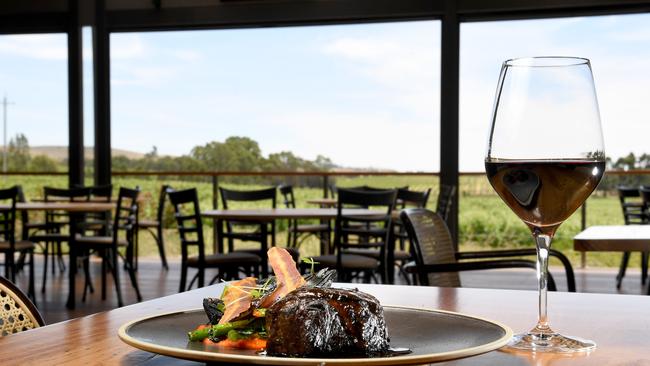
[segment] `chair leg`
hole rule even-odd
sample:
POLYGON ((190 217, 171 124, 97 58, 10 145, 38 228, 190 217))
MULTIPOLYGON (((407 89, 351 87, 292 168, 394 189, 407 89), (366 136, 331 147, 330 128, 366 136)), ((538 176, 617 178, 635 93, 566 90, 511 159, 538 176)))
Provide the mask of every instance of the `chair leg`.
POLYGON ((106 300, 107 287, 106 280, 108 267, 107 264, 108 259, 106 250, 101 250, 100 255, 102 260, 101 277, 101 296, 102 300, 106 300))
POLYGON ((617 280, 616 287, 618 289, 620 289, 622 282, 623 278, 625 275, 630 256, 630 252, 624 252, 622 258, 621 264, 620 265, 619 272, 616 279, 617 280))
POLYGON ((111 263, 110 261, 109 265, 112 269, 112 274, 114 278, 114 281, 118 299, 118 307, 123 307, 123 302, 119 278, 119 266, 117 248, 112 248, 114 249, 110 249, 111 263))
POLYGON ((66 269, 65 261, 64 260, 62 250, 62 243, 60 242, 56 242, 57 252, 56 252, 59 269, 59 270, 62 274, 66 269))
POLYGON ((46 242, 44 247, 43 248, 43 255, 44 261, 43 272, 43 276, 41 292, 43 294, 45 294, 46 288, 47 279, 48 263, 49 248, 49 243, 46 242))
POLYGON ((165 253, 164 242, 164 235, 162 227, 162 223, 160 223, 160 224, 157 228, 157 235, 154 235, 154 237, 158 246, 159 253, 163 267, 165 270, 169 270, 168 265, 165 253))
POLYGON ((205 269, 204 267, 200 267, 199 269, 198 276, 198 288, 200 288, 204 287, 205 277, 205 269))
POLYGON ((29 276, 28 295, 32 300, 32 301, 36 307, 35 283, 34 264, 34 253, 33 249, 29 251, 29 276))
POLYGON ((186 287, 187 275, 188 267, 185 260, 183 260, 181 264, 181 275, 180 280, 179 293, 185 291, 186 287))
POLYGON ((648 256, 650 252, 641 252, 641 269, 642 267, 641 276, 641 280, 643 286, 644 284, 645 286, 648 273, 648 256))
POLYGON ((133 268, 131 264, 127 263, 128 271, 129 276, 133 287, 136 293, 136 297, 138 302, 142 302, 142 297, 140 292, 135 273, 135 269, 133 268))

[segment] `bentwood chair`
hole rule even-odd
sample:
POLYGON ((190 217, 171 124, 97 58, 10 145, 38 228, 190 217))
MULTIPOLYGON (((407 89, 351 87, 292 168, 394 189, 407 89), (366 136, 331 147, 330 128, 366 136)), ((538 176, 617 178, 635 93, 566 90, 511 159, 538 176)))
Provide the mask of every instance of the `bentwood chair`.
POLYGON ((173 206, 181 243, 181 274, 179 292, 189 290, 196 279, 198 287, 203 287, 205 283, 205 269, 210 268, 218 269, 218 273, 209 284, 214 283, 219 277, 226 280, 238 278, 239 271, 245 272, 249 277, 252 272, 255 276, 259 275, 259 267, 262 259, 256 254, 244 252, 217 253, 206 256, 201 216, 196 188, 168 192, 171 202, 173 206), (198 272, 186 287, 186 285, 188 267, 197 268, 198 272), (195 247, 199 254, 193 256, 189 256, 189 250, 195 247))
POLYGON ((3 205, 0 208, 0 253, 4 254, 5 277, 11 281, 15 282, 18 269, 16 262, 16 255, 22 253, 29 257, 28 261, 22 264, 29 264, 29 273, 28 296, 35 301, 34 280, 34 249, 36 245, 32 241, 26 240, 16 240, 15 236, 16 222, 16 204, 18 200, 19 190, 18 185, 7 189, 0 189, 0 201, 3 205))
MULTIPOLYGON (((165 253, 163 229, 163 222, 165 210, 165 205, 167 194, 173 190, 169 185, 162 185, 159 195, 156 217, 156 220, 138 220, 138 230, 144 230, 150 233, 154 239, 157 245, 163 268, 168 271, 168 265, 165 253)), ((136 240, 137 243, 140 240, 136 240)))
MULTIPOLYGON (((118 259, 121 257, 128 273, 138 301, 142 300, 135 274, 133 262, 134 237, 136 228, 136 219, 138 211, 138 201, 139 189, 131 189, 120 187, 117 204, 112 225, 108 229, 110 235, 85 236, 77 233, 70 247, 71 255, 71 264, 75 261, 77 256, 85 256, 85 261, 93 250, 102 257, 102 299, 106 299, 106 273, 109 269, 113 277, 118 299, 118 306, 123 306, 123 301, 120 284, 120 268, 118 259), (125 248, 125 253, 123 257, 119 251, 120 248, 125 248)), ((86 270, 86 285, 84 289, 84 299, 89 286, 88 281, 89 275, 86 270)), ((72 264, 70 270, 76 270, 72 264)), ((87 264, 83 267, 87 270, 87 264)))
MULTIPOLYGON (((618 186, 617 188, 619 199, 621 206, 625 225, 639 225, 648 223, 647 208, 646 200, 642 198, 641 190, 637 187, 618 186)), ((616 279, 616 288, 620 289, 630 258, 631 252, 624 252, 622 256, 620 267, 616 279)), ((648 252, 642 252, 641 256, 642 274, 641 279, 643 285, 646 281, 648 264, 648 252)))
MULTIPOLYGON (((237 251, 244 251, 256 254, 262 258, 262 274, 266 276, 267 266, 267 240, 269 236, 271 241, 271 246, 275 246, 275 236, 276 226, 274 221, 250 221, 224 220, 226 231, 223 231, 223 238, 227 240, 229 252, 235 252, 235 239, 244 242, 255 242, 260 244, 260 249, 237 249, 237 251), (267 232, 266 236, 262 233, 267 232)), ((250 190, 244 191, 227 189, 220 186, 220 193, 224 210, 231 209, 233 203, 243 205, 254 203, 257 205, 264 205, 268 208, 276 209, 276 187, 257 190, 250 190)))
MULTIPOLYGON (((423 208, 404 209, 399 216, 404 224, 414 250, 415 265, 406 267, 407 271, 417 274, 419 285, 449 287, 461 287, 459 271, 513 268, 525 268, 536 269, 536 263, 532 261, 519 259, 497 260, 486 260, 466 262, 459 262, 456 255, 451 235, 444 220, 436 213, 423 208)), ((556 286, 553 277, 549 274, 548 281, 548 289, 555 292, 556 286)))
MULTIPOLYGON (((325 249, 329 247, 330 241, 331 226, 329 223, 309 224, 299 223, 298 220, 289 220, 287 246, 289 248, 297 251, 303 241, 311 236, 317 236, 321 243, 321 253, 325 255, 325 249)), ((297 208, 293 188, 291 185, 281 185, 279 190, 283 198, 283 202, 286 208, 293 209, 297 208)), ((292 256, 296 256, 292 252, 292 256)))
POLYGON ((17 333, 40 327, 45 325, 43 318, 34 304, 20 289, 5 277, 0 276, 0 338, 17 333))
POLYGON ((335 221, 334 248, 336 254, 318 256, 312 259, 318 263, 318 267, 336 268, 339 276, 338 280, 349 282, 355 278, 361 277, 364 282, 369 282, 379 271, 382 282, 387 283, 386 262, 386 250, 390 234, 391 216, 395 201, 396 190, 380 191, 364 191, 338 188, 338 197, 337 216, 335 221), (370 208, 378 211, 377 215, 367 215, 357 216, 345 214, 343 210, 349 206, 370 208))

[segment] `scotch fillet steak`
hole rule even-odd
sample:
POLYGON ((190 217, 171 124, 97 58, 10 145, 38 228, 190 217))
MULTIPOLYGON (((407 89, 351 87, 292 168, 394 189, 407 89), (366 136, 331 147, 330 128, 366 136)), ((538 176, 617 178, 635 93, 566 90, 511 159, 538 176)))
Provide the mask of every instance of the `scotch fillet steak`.
POLYGON ((273 356, 298 357, 369 357, 383 355, 389 348, 389 340, 382 307, 377 299, 370 295, 359 291, 329 288, 310 288, 302 287, 288 294, 267 310, 266 317, 266 328, 268 333, 267 354, 273 356))

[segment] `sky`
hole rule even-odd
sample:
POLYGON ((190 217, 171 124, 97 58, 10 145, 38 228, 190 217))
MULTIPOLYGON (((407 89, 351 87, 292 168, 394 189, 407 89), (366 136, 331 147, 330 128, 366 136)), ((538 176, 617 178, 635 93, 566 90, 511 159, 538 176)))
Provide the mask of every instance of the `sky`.
MULTIPOLYGON (((177 155, 188 154, 192 147, 232 136, 248 136, 258 141, 264 154, 288 150, 310 160, 321 154, 346 167, 368 167, 406 171, 435 171, 439 169, 440 32, 438 20, 400 23, 176 32, 120 33, 111 35, 111 110, 113 147, 145 153, 156 146, 160 154, 177 155)), ((619 156, 650 151, 646 144, 649 125, 650 75, 650 14, 582 18, 468 23, 461 25, 460 146, 460 171, 482 171, 487 135, 501 63, 509 58, 545 55, 581 56, 591 59, 599 102, 607 156, 619 156)), ((67 145, 67 78, 65 34, 0 36, 0 93, 6 94, 10 100, 8 134, 26 133, 31 145, 67 145)), ((92 146, 92 60, 89 30, 84 30, 85 143, 92 146)))

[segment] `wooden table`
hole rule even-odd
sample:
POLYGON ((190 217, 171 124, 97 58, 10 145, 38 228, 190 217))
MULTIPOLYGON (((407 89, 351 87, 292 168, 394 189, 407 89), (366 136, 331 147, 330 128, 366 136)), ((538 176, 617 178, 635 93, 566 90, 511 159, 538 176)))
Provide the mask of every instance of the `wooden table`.
MULTIPOLYGON (((117 330, 122 324, 135 319, 175 311, 200 308, 203 297, 220 295, 224 283, 76 319, 5 337, 0 339, 0 365, 97 365, 194 366, 200 363, 170 358, 138 350, 127 345, 117 338, 117 330)), ((566 334, 579 336, 596 341, 598 348, 590 354, 578 354, 573 356, 551 355, 514 354, 498 351, 447 363, 443 365, 500 365, 504 366, 525 365, 639 365, 650 365, 649 331, 650 327, 650 297, 642 296, 589 294, 550 292, 549 297, 550 320, 554 329, 566 334)), ((527 330, 533 325, 537 312, 537 293, 530 291, 524 291, 377 285, 354 284, 359 288, 374 295, 384 304, 442 309, 470 314, 501 322, 509 326, 516 332, 527 330)))
POLYGON ((309 199, 305 201, 310 204, 315 204, 320 206, 323 208, 327 208, 336 207, 338 203, 338 199, 334 198, 319 198, 315 199, 309 199))
MULTIPOLYGON (((64 211, 70 213, 108 212, 116 208, 116 203, 108 202, 89 202, 20 202, 16 203, 16 210, 33 211, 64 211)), ((75 281, 76 267, 73 263, 76 257, 74 251, 70 249, 70 265, 68 283, 68 299, 66 305, 69 309, 74 309, 75 305, 75 281)), ((74 241, 74 231, 70 230, 69 242, 74 241)), ((70 215, 71 223, 74 215, 70 215)), ((5 205, 0 207, 8 207, 5 205)))
MULTIPOLYGON (((592 226, 584 230, 574 237, 574 250, 584 253, 592 251, 599 252, 646 252, 650 251, 650 225, 611 225, 609 226, 592 226)), ((620 288, 622 279, 625 273, 623 266, 617 277, 617 288, 620 288)), ((648 271, 647 264, 643 261, 641 277, 643 283, 648 271)), ((650 295, 650 286, 648 289, 648 295, 650 295)))
MULTIPOLYGON (((337 216, 337 208, 299 208, 295 209, 286 208, 282 209, 244 209, 222 210, 210 210, 202 212, 203 217, 214 219, 214 253, 224 253, 224 241, 223 243, 224 225, 226 220, 248 221, 261 222, 272 222, 276 220, 287 219, 291 220, 298 219, 307 219, 334 220, 337 216)), ((348 216, 384 217, 385 212, 369 209, 343 209, 342 214, 348 216)), ((262 271, 264 276, 267 266, 267 259, 265 255, 268 248, 268 243, 264 240, 261 245, 262 259, 262 271)), ((390 240, 387 249, 387 263, 390 264, 394 262, 394 242, 390 240)), ((392 265, 387 265, 387 276, 392 284, 394 275, 394 270, 392 265)), ((267 230, 266 225, 261 225, 261 238, 267 238, 267 230)))

